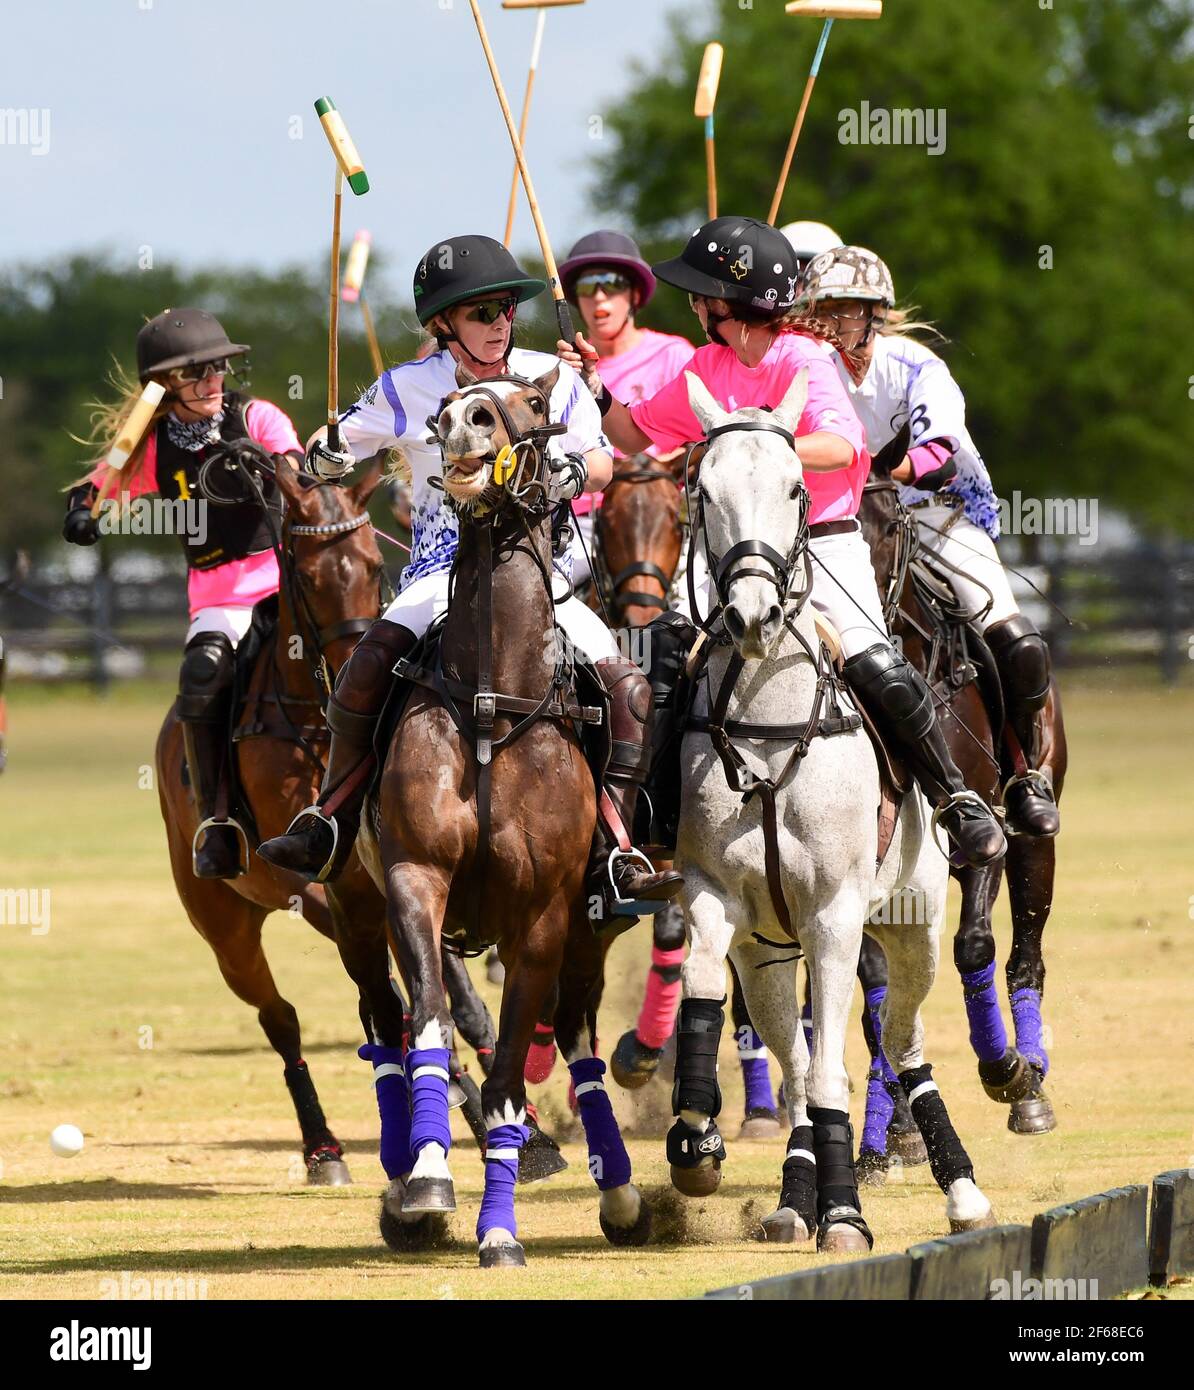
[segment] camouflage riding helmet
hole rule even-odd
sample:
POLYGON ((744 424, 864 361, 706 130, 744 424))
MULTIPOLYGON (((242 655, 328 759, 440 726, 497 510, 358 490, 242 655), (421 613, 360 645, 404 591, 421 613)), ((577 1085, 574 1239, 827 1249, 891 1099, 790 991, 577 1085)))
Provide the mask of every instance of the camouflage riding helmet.
POLYGON ((824 300, 854 300, 871 302, 892 308, 895 301, 893 282, 888 266, 873 252, 860 246, 840 246, 817 255, 806 267, 802 286, 805 299, 812 305, 824 300))

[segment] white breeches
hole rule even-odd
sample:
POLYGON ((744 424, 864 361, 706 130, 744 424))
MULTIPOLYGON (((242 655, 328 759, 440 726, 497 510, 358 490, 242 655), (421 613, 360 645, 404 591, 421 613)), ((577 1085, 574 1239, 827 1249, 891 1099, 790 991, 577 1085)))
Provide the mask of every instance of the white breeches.
MULTIPOLYGON (((859 529, 843 534, 813 537, 810 541, 812 583, 811 604, 830 621, 840 635, 844 660, 878 643, 890 644, 870 557, 870 551, 859 529)), ((698 548, 692 558, 698 608, 702 616, 707 614, 715 600, 703 550, 698 548)), ((691 619, 687 587, 684 583, 677 597, 676 608, 691 619)), ((795 582, 802 582, 802 575, 796 575, 795 582)))
POLYGON ((948 571, 960 600, 967 610, 976 615, 976 622, 982 631, 1017 614, 1020 610, 993 541, 987 533, 948 505, 935 504, 913 510, 912 515, 917 521, 921 545, 934 554, 948 571))
POLYGON ((186 639, 187 644, 200 633, 212 631, 221 633, 228 637, 234 649, 249 630, 253 611, 252 607, 236 606, 213 607, 199 609, 189 627, 186 639))
MULTIPOLYGON (((384 619, 403 626, 420 638, 432 622, 447 610, 449 575, 446 570, 424 575, 399 594, 383 614, 384 619)), ((555 607, 556 619, 571 644, 594 662, 620 655, 613 635, 599 616, 573 596, 555 607)), ((566 583, 560 575, 553 575, 557 597, 566 591, 566 583)), ((550 650, 548 643, 551 634, 544 634, 545 660, 550 650)))

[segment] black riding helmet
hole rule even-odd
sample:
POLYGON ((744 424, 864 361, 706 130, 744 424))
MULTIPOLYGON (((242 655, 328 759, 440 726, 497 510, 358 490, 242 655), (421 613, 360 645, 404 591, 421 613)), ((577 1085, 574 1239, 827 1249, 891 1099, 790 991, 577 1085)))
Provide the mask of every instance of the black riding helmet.
POLYGON ((727 216, 711 220, 694 231, 680 255, 651 267, 658 279, 697 296, 723 299, 732 304, 745 306, 765 315, 778 314, 792 308, 796 298, 796 284, 799 272, 795 252, 785 236, 773 227, 754 218, 727 216))
POLYGON ((220 323, 212 314, 198 308, 169 308, 147 321, 137 335, 136 346, 138 374, 142 385, 152 376, 175 368, 221 360, 248 352, 248 345, 233 343, 220 323))
POLYGON ((486 236, 460 236, 439 242, 429 249, 416 268, 413 285, 413 296, 419 323, 425 327, 436 314, 460 302, 491 292, 510 290, 520 304, 536 296, 548 287, 545 281, 531 276, 520 266, 502 243, 486 236))

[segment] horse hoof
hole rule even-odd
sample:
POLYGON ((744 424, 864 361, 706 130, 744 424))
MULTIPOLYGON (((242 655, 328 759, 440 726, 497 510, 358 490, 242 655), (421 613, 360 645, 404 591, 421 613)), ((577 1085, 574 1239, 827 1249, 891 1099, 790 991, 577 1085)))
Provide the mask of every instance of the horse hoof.
POLYGON ((328 1151, 318 1151, 307 1158, 307 1185, 337 1187, 351 1185, 352 1181, 347 1165, 338 1154, 328 1151))
POLYGON ((479 1248, 479 1265, 482 1269, 505 1268, 521 1268, 526 1266, 525 1250, 519 1242, 508 1244, 496 1244, 479 1248))
POLYGON ((640 1195, 640 1205, 638 1218, 632 1225, 625 1227, 616 1226, 606 1220, 604 1214, 599 1213, 600 1227, 610 1245, 619 1248, 636 1247, 646 1245, 650 1237, 652 1226, 652 1214, 649 1205, 640 1195))
POLYGON ((928 1162, 928 1154, 924 1141, 917 1128, 906 1131, 888 1131, 888 1159, 897 1158, 905 1167, 922 1165, 928 1162))
POLYGON ((993 1063, 979 1062, 978 1067, 980 1081, 988 1097, 997 1103, 1012 1104, 1025 1098, 1033 1091, 1036 1079, 1033 1070, 1025 1057, 1013 1048, 1008 1048, 1001 1059, 993 1063))
POLYGON ((456 1080, 449 1080, 447 1094, 447 1105, 449 1110, 461 1108, 467 1103, 468 1098, 465 1091, 456 1080))
POLYGON ((787 1132, 776 1118, 773 1110, 768 1109, 753 1109, 747 1112, 738 1134, 739 1140, 756 1141, 768 1140, 785 1136, 787 1132))
POLYGON ((1048 1133, 1056 1128, 1057 1122, 1051 1103, 1043 1091, 1038 1090, 1011 1105, 1008 1120, 1008 1129, 1013 1133, 1027 1135, 1048 1133))
POLYGON ((409 1215, 440 1213, 446 1214, 455 1212, 456 1206, 453 1184, 451 1178, 419 1177, 408 1181, 402 1204, 403 1213, 409 1215))
POLYGON ((639 1041, 634 1030, 628 1030, 619 1040, 610 1061, 610 1069, 616 1083, 625 1089, 636 1090, 647 1084, 655 1074, 662 1050, 647 1047, 639 1041))
POLYGON ((709 1196, 716 1191, 721 1181, 721 1165, 718 1160, 706 1159, 693 1167, 679 1167, 674 1164, 670 1166, 671 1185, 683 1195, 696 1198, 709 1196))
POLYGON ((528 1142, 520 1149, 517 1180, 521 1184, 527 1184, 547 1179, 568 1168, 568 1164, 555 1140, 540 1129, 532 1126, 528 1142))
POLYGON ((993 1210, 989 1210, 985 1215, 973 1218, 965 1219, 949 1218, 950 1234, 956 1234, 967 1231, 991 1228, 995 1227, 997 1223, 993 1210))
POLYGON ((862 1149, 855 1165, 855 1174, 858 1181, 866 1186, 884 1186, 887 1180, 887 1156, 873 1149, 862 1149))
POLYGON ((767 1243, 780 1244, 799 1244, 808 1241, 812 1234, 801 1217, 791 1208, 782 1207, 761 1220, 761 1239, 767 1243))
POLYGON ((389 1248, 399 1253, 413 1253, 430 1250, 446 1243, 448 1235, 447 1221, 443 1215, 435 1214, 413 1219, 403 1216, 405 1188, 400 1179, 392 1180, 382 1197, 379 1225, 381 1237, 389 1248))
POLYGON ((818 1234, 817 1250, 822 1253, 833 1254, 868 1252, 871 1248, 871 1244, 867 1239, 865 1234, 853 1226, 838 1224, 826 1228, 823 1233, 818 1234))

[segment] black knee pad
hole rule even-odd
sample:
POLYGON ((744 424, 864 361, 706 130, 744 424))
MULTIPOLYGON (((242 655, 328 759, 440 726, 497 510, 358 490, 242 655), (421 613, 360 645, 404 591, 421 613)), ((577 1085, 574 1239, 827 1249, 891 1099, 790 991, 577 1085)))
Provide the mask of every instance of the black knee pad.
POLYGON ((931 1173, 944 1193, 954 1181, 963 1177, 973 1180, 973 1165, 952 1124, 944 1101, 932 1080, 932 1067, 926 1063, 921 1066, 899 1073, 899 1081, 909 1101, 911 1110, 928 1152, 931 1173), (917 1088, 930 1084, 932 1088, 916 1095, 917 1088))
POLYGON ((217 632, 200 632, 186 646, 180 672, 178 711, 180 718, 193 722, 218 722, 224 715, 226 698, 231 689, 234 673, 234 651, 231 641, 225 634, 217 632))
POLYGON ((717 1078, 717 1053, 724 1022, 724 1000, 690 999, 681 1002, 677 1027, 677 1046, 672 1104, 673 1114, 678 1115, 684 1110, 691 1110, 715 1118, 721 1107, 721 1096, 717 1078))
POLYGON ((1051 665, 1048 647, 1032 620, 1021 613, 986 629, 984 636, 996 659, 1000 672, 1010 692, 1031 709, 1040 709, 1046 703, 1050 685, 1051 665))
POLYGON ((907 739, 920 740, 932 728, 935 719, 931 692, 923 678, 902 654, 887 644, 877 644, 847 660, 843 666, 843 674, 852 689, 857 691, 866 703, 868 711, 897 728, 907 739))

